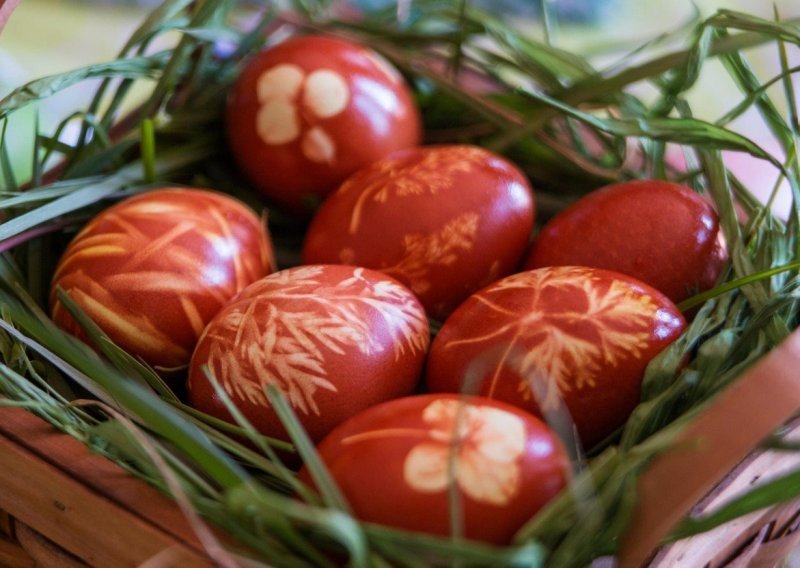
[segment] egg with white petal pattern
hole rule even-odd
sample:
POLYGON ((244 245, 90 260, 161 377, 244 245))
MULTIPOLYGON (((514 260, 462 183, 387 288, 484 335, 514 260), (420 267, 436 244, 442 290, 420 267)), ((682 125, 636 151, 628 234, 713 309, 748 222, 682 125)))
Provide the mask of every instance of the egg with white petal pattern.
MULTIPOLYGON (((361 520, 416 532, 447 536, 452 533, 452 501, 459 505, 463 534, 468 538, 501 545, 511 541, 515 532, 563 488, 570 477, 570 465, 565 449, 555 434, 540 420, 515 407, 485 398, 442 394, 428 394, 397 399, 370 408, 354 416, 331 432, 318 446, 319 455, 350 505, 355 516, 361 520)), ((310 482, 309 472, 303 469, 299 477, 310 482)))
POLYGON ((252 184, 278 205, 295 212, 306 212, 353 172, 396 150, 418 145, 421 138, 421 118, 402 76, 383 58, 365 46, 338 38, 319 36, 305 36, 290 39, 255 55, 246 66, 230 91, 226 119, 227 135, 233 158, 252 184))

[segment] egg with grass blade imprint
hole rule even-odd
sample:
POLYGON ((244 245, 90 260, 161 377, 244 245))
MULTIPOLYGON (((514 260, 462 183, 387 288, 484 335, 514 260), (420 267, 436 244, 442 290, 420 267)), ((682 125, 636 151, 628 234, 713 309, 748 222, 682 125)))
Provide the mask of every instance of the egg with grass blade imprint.
POLYGON ((249 286, 218 314, 206 329, 192 357, 188 382, 189 399, 193 407, 224 420, 234 420, 220 395, 220 389, 263 435, 286 440, 288 435, 265 395, 266 386, 273 385, 284 395, 312 439, 318 440, 343 420, 368 406, 411 393, 419 381, 429 342, 428 321, 421 306, 412 293, 394 279, 367 269, 336 265, 299 266, 273 274, 249 286), (206 368, 217 382, 216 387, 207 374, 206 368))
POLYGON ((169 187, 138 194, 112 206, 94 217, 72 240, 55 269, 50 299, 53 321, 68 332, 85 339, 85 334, 57 297, 59 287, 120 347, 158 369, 167 370, 187 365, 196 343, 206 325, 231 297, 272 270, 273 256, 266 226, 249 207, 232 197, 206 189, 169 187))
MULTIPOLYGON (((449 536, 453 527, 467 538, 499 545, 508 544, 517 530, 566 486, 570 473, 569 460, 561 443, 552 431, 537 418, 512 406, 480 397, 462 397, 455 395, 420 395, 395 400, 367 409, 336 428, 318 446, 319 455, 357 517, 364 521, 427 534, 449 536), (451 503, 453 497, 463 523, 453 522, 451 503)), ((305 468, 300 475, 307 482, 312 478, 305 468)))
POLYGON ((533 193, 524 175, 507 160, 481 148, 465 145, 423 147, 399 151, 357 172, 324 202, 308 229, 303 248, 303 260, 308 263, 343 263, 370 267, 400 280, 416 294, 431 317, 441 320, 473 292, 515 270, 528 245, 534 217, 533 193))
POLYGON ((641 383, 648 362, 682 334, 686 322, 677 308, 663 293, 631 277, 609 271, 583 267, 549 267, 512 275, 481 290, 461 305, 444 324, 432 344, 426 370, 426 383, 433 392, 469 392, 508 402, 541 416, 566 410, 573 420, 580 438, 587 447, 598 443, 624 423, 640 399, 641 383))

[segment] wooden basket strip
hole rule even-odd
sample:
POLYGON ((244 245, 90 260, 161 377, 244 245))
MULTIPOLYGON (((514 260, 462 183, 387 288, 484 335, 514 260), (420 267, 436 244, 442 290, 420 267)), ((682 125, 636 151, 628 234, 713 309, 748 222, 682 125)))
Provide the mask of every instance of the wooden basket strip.
POLYGON ((673 527, 763 439, 792 417, 800 406, 800 330, 798 330, 746 372, 729 388, 724 391, 682 431, 674 449, 656 458, 639 480, 637 486, 637 503, 631 523, 622 541, 619 554, 620 568, 641 567, 673 527))
POLYGON ((17 523, 17 538, 23 548, 33 561, 37 568, 87 568, 86 564, 67 552, 62 548, 36 531, 25 525, 17 523))
POLYGON ((34 561, 26 551, 16 542, 4 538, 0 538, 0 565, 4 568, 36 568, 34 561))
POLYGON ((53 430, 43 439, 41 430, 30 426, 44 424, 35 417, 30 420, 12 409, 3 409, 0 413, 0 490, 0 508, 92 566, 136 566, 167 549, 175 549, 180 566, 212 566, 203 553, 194 546, 178 538, 160 523, 153 523, 138 513, 139 509, 148 510, 149 515, 168 518, 179 514, 169 500, 126 473, 101 456, 92 455, 78 442, 53 430), (123 506, 111 499, 96 485, 104 476, 116 480, 108 484, 116 495, 131 495, 123 499, 129 505, 123 506), (79 464, 88 472, 95 470, 87 477, 76 477, 61 468, 60 464, 79 464), (38 454, 43 447, 54 453, 45 460, 38 454), (160 506, 153 504, 161 498, 164 509, 158 513, 160 506), (55 440, 45 444, 49 436, 55 440), (29 450, 34 444, 38 451, 29 450), (10 429, 16 435, 7 435, 10 429))
POLYGON ((79 441, 61 434, 44 421, 21 409, 3 409, 0 424, 0 435, 4 435, 43 460, 62 470, 70 477, 81 480, 108 499, 161 529, 178 540, 188 543, 197 550, 203 550, 202 545, 183 515, 171 499, 144 483, 140 483, 124 470, 105 457, 92 453, 79 441))

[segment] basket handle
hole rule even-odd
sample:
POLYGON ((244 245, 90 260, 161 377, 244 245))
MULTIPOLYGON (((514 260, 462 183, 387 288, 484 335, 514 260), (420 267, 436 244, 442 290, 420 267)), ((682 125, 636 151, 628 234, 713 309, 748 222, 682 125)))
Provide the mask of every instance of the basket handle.
POLYGON ((620 568, 637 568, 645 564, 664 538, 721 479, 764 439, 792 417, 800 407, 800 330, 797 330, 715 398, 706 409, 695 417, 677 437, 674 448, 656 457, 637 482, 637 502, 629 525, 622 537, 618 556, 620 568))

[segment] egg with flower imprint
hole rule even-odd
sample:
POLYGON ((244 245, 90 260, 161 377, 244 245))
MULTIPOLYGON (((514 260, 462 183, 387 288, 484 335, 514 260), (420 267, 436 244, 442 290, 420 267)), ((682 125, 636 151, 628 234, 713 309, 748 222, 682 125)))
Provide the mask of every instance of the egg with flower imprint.
POLYGON ((481 290, 458 308, 443 325, 431 348, 426 371, 427 386, 434 392, 469 392, 508 402, 539 415, 567 409, 584 444, 590 446, 602 440, 623 424, 640 399, 641 382, 647 363, 682 333, 686 323, 677 307, 662 293, 631 277, 600 269, 567 266, 545 268, 512 275, 481 290))
MULTIPOLYGON (((446 536, 451 534, 450 499, 455 494, 463 514, 463 534, 468 538, 496 544, 507 544, 518 529, 563 488, 569 477, 569 460, 559 440, 539 419, 512 406, 483 398, 452 395, 420 395, 395 400, 367 409, 336 428, 317 446, 320 456, 359 519, 413 531, 446 536)), ((301 470, 301 479, 309 479, 308 471, 301 470)))
POLYGON ((394 279, 368 269, 336 265, 300 266, 273 274, 249 286, 217 315, 206 329, 192 357, 188 385, 189 398, 194 407, 225 420, 232 419, 203 368, 208 369, 226 394, 259 431, 266 435, 284 439, 288 436, 265 396, 266 385, 273 385, 285 396, 312 439, 318 440, 343 420, 366 407, 410 393, 418 382, 429 343, 429 330, 424 311, 412 293, 394 279))
POLYGON ((338 38, 319 36, 305 36, 290 39, 255 55, 246 65, 230 92, 226 121, 229 144, 234 158, 244 173, 257 188, 277 203, 296 212, 310 211, 312 206, 356 170, 396 150, 416 145, 421 139, 421 119, 403 78, 387 61, 367 47, 338 38))
POLYGON ((357 172, 326 200, 309 227, 304 244, 303 258, 306 263, 343 263, 370 267, 396 278, 408 286, 418 297, 431 317, 442 319, 472 293, 515 269, 528 243, 534 216, 533 193, 524 176, 508 161, 484 149, 472 146, 456 145, 415 148, 400 151, 357 172))
POLYGON ((89 222, 71 242, 57 265, 52 283, 51 301, 52 315, 56 324, 75 335, 85 337, 78 325, 58 299, 55 291, 61 287, 114 342, 133 355, 156 367, 168 369, 187 365, 193 349, 205 326, 230 298, 248 285, 271 272, 273 256, 265 224, 244 204, 228 196, 208 190, 189 188, 162 188, 129 198, 105 210, 89 222))

